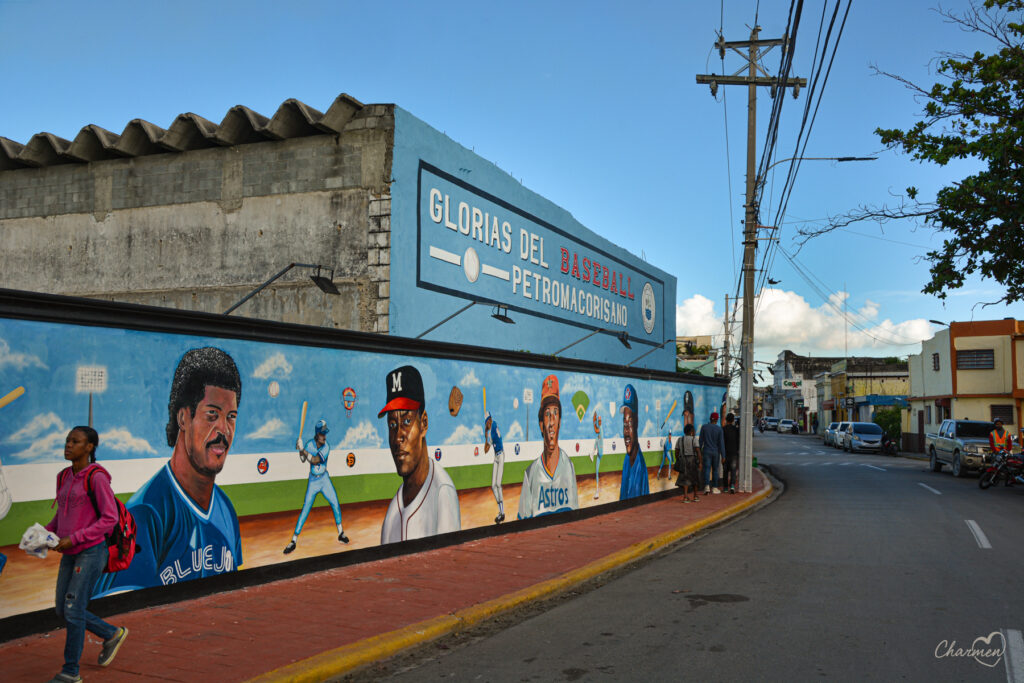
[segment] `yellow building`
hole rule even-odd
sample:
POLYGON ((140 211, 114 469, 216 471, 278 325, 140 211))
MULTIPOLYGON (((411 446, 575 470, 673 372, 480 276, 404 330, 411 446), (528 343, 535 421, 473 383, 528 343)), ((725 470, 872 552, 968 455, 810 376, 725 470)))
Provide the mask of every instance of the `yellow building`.
POLYGON ((1024 401, 1024 322, 1009 318, 995 321, 954 322, 930 339, 922 342, 922 353, 909 356, 911 383, 910 409, 904 415, 904 434, 915 438, 923 451, 924 434, 935 431, 944 419, 1003 420, 1005 428, 1018 437, 1024 417, 1021 412, 1024 401))

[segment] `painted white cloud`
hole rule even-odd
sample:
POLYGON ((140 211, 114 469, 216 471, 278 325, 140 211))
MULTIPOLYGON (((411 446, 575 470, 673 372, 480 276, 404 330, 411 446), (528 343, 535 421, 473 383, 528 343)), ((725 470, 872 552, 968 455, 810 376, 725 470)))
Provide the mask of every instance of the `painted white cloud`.
POLYGON ((513 421, 509 426, 506 432, 503 432, 502 437, 503 441, 522 441, 524 437, 524 429, 518 421, 513 421))
POLYGON ((471 369, 459 382, 459 386, 464 389, 472 387, 476 387, 482 384, 475 374, 475 370, 471 369))
POLYGON ((270 439, 280 437, 286 433, 287 428, 284 422, 278 418, 272 418, 257 429, 246 435, 247 438, 256 439, 270 439))
POLYGON ((24 353, 13 352, 6 340, 0 338, 0 369, 10 366, 18 370, 24 370, 30 367, 35 367, 43 369, 49 369, 37 356, 24 353))
POLYGON ((339 447, 343 447, 347 449, 366 448, 381 448, 386 446, 385 440, 381 438, 373 424, 369 420, 365 420, 348 429, 340 443, 339 447))
POLYGON ((269 357, 254 370, 253 376, 260 379, 267 379, 273 377, 283 378, 290 376, 293 368, 282 352, 278 352, 269 357))
POLYGON ((157 451, 144 439, 133 436, 127 428, 123 427, 117 427, 104 432, 99 435, 100 441, 100 448, 103 450, 111 450, 122 453, 143 453, 156 455, 157 451))
POLYGON ((62 460, 64 444, 67 436, 64 430, 52 432, 33 442, 24 450, 11 454, 10 459, 12 463, 36 462, 62 460))
POLYGON ((659 435, 658 426, 651 419, 646 420, 640 433, 644 437, 654 437, 659 435))
POLYGON ((471 428, 464 425, 459 425, 454 431, 443 443, 445 445, 482 444, 484 441, 483 430, 481 425, 475 425, 471 428))
POLYGON ((36 438, 42 433, 54 430, 61 434, 62 442, 66 437, 66 433, 67 429, 61 419, 54 412, 40 414, 34 417, 24 426, 10 435, 6 440, 8 442, 17 442, 30 440, 36 438))

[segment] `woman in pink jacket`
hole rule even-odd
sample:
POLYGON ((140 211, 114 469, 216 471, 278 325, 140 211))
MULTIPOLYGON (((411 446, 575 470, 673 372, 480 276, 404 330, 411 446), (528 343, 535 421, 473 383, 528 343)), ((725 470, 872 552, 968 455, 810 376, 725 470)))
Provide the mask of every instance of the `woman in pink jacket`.
POLYGON ((98 662, 102 667, 110 664, 127 634, 127 628, 113 626, 86 610, 88 602, 108 560, 106 537, 113 529, 119 517, 107 470, 95 464, 98 433, 90 427, 78 425, 70 431, 66 439, 64 456, 72 465, 59 473, 57 479, 57 513, 46 527, 60 538, 55 549, 62 553, 56 587, 56 612, 66 623, 65 661, 61 671, 50 682, 75 683, 80 682, 79 663, 83 648, 86 629, 104 640, 98 662), (97 471, 89 477, 92 468, 97 471))

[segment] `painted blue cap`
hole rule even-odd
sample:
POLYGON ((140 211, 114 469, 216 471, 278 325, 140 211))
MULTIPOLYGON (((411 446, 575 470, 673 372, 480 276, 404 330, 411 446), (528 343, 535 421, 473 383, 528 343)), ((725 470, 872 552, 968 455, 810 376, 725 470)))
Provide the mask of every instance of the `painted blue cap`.
POLYGON ((629 407, 634 414, 637 414, 638 405, 638 401, 635 390, 632 384, 627 384, 624 389, 622 402, 619 408, 629 407))
POLYGON ((325 420, 321 419, 316 423, 315 428, 315 433, 325 435, 330 431, 325 420))

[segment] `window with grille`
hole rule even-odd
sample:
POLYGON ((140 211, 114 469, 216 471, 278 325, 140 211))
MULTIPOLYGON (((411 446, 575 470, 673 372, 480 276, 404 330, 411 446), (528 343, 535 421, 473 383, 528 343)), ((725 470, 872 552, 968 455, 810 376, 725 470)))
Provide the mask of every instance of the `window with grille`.
POLYGON ((925 405, 925 422, 928 424, 932 424, 932 413, 930 405, 925 405))
POLYGON ((940 370, 940 357, 938 353, 932 353, 932 362, 933 370, 936 371, 940 370))
POLYGON ((983 369, 994 369, 994 349, 976 349, 974 350, 963 350, 957 351, 957 368, 962 370, 983 369))
POLYGON ((999 418, 1005 424, 1013 424, 1015 421, 1013 416, 1014 412, 1013 405, 991 405, 991 420, 994 421, 999 418))

